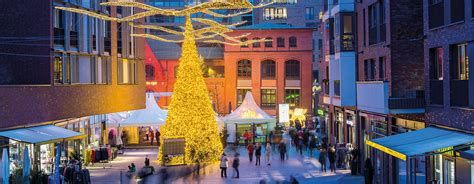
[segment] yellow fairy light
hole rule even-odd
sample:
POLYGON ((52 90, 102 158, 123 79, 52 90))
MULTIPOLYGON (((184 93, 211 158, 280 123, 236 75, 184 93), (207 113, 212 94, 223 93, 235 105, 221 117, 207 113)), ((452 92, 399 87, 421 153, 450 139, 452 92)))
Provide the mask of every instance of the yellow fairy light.
MULTIPOLYGON (((182 43, 182 50, 178 68, 177 79, 174 85, 173 94, 169 108, 168 115, 165 125, 161 128, 162 138, 171 138, 184 137, 186 141, 185 150, 185 159, 186 163, 200 162, 201 163, 218 161, 219 157, 223 150, 218 131, 217 124, 207 88, 202 72, 203 60, 198 53, 196 45, 196 40, 201 40, 208 43, 218 43, 234 45, 244 45, 262 41, 266 39, 240 41, 239 39, 247 36, 250 34, 244 34, 237 36, 229 36, 224 33, 232 32, 232 27, 244 24, 246 22, 240 22, 229 25, 224 25, 212 20, 198 18, 192 19, 195 21, 206 26, 202 28, 195 30, 192 23, 191 15, 197 13, 203 13, 218 17, 230 17, 243 14, 250 12, 255 8, 264 6, 269 4, 262 4, 254 6, 247 0, 213 0, 215 1, 202 3, 191 7, 186 7, 181 10, 163 9, 151 6, 143 3, 126 1, 105 2, 100 4, 106 6, 112 6, 131 7, 143 10, 144 11, 121 18, 113 17, 81 9, 61 7, 55 7, 58 9, 82 14, 108 21, 125 22, 130 22, 132 27, 137 28, 153 29, 163 31, 183 38, 183 40, 173 40, 149 34, 131 34, 131 36, 147 38, 167 42, 182 43), (134 24, 133 21, 155 15, 178 16, 185 16, 185 25, 182 32, 155 25, 134 24), (232 14, 224 15, 211 11, 219 9, 236 9, 242 11, 232 14), (227 41, 221 41, 213 38, 217 36, 223 37, 227 41)), ((183 157, 172 157, 170 163, 180 162, 183 157)), ((158 158, 162 159, 162 149, 158 158)))

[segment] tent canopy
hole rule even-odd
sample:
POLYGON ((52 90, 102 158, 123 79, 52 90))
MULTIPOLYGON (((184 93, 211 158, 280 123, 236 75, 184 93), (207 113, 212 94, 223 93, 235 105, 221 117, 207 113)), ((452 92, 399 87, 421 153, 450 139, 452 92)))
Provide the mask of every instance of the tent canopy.
POLYGON ((146 108, 144 109, 133 111, 130 116, 126 119, 120 122, 119 121, 119 125, 123 127, 134 126, 159 126, 164 124, 166 120, 167 115, 167 111, 163 110, 158 106, 154 97, 155 96, 151 94, 147 94, 146 103, 146 108))
POLYGON ((474 135, 467 134, 450 130, 432 127, 428 127, 423 129, 376 139, 369 141, 365 141, 368 145, 375 148, 387 153, 400 159, 405 160, 409 157, 416 156, 446 148, 461 145, 474 143, 474 135))
POLYGON ((244 99, 242 103, 235 111, 228 115, 223 118, 224 123, 257 123, 270 122, 268 123, 276 122, 275 118, 269 115, 265 112, 256 104, 252 95, 251 92, 247 92, 244 99))
POLYGON ((31 127, 11 130, 0 132, 0 136, 7 137, 18 141, 23 142, 34 144, 41 143, 63 139, 72 139, 81 138, 85 136, 84 134, 53 125, 45 125, 43 126, 31 127))

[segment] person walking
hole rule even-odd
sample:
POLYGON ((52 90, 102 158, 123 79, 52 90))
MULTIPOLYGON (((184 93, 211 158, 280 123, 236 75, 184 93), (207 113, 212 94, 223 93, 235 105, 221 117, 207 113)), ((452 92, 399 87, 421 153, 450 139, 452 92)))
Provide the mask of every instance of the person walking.
POLYGON ((149 135, 151 142, 150 141, 151 145, 153 145, 155 134, 153 130, 151 129, 149 133, 151 135, 149 135))
POLYGON ((269 142, 266 143, 266 148, 265 152, 266 150, 265 154, 267 166, 270 166, 271 164, 271 146, 269 142))
POLYGON ((326 165, 327 159, 326 161, 327 153, 327 152, 325 148, 321 148, 319 155, 318 161, 320 162, 321 168, 321 172, 326 172, 326 165))
POLYGON ((157 129, 155 133, 156 143, 157 141, 157 146, 160 146, 160 138, 161 134, 158 129, 157 129))
POLYGON ((149 130, 151 129, 147 128, 145 129, 146 141, 150 140, 149 139, 149 130))
POLYGON ((257 143, 255 150, 256 164, 254 165, 260 165, 261 149, 262 149, 260 143, 257 143))
POLYGON ((316 139, 314 135, 310 137, 309 146, 309 156, 312 157, 313 155, 313 151, 316 147, 316 139))
POLYGON ((304 144, 303 137, 301 136, 299 136, 298 139, 297 147, 299 151, 301 156, 303 156, 303 150, 304 144))
POLYGON ((373 182, 374 169, 372 165, 371 159, 369 158, 368 158, 365 160, 364 173, 365 184, 372 184, 373 182))
POLYGON ((224 152, 221 156, 220 161, 221 177, 222 179, 223 177, 227 178, 227 171, 228 163, 228 159, 225 153, 224 152))
POLYGON ((335 149, 334 147, 330 145, 329 148, 328 154, 328 158, 330 163, 330 168, 331 172, 334 172, 335 174, 336 167, 335 169, 336 155, 335 149))
POLYGON ((239 178, 239 172, 238 168, 240 164, 239 155, 239 153, 236 153, 233 160, 232 166, 234 169, 234 178, 239 178))
POLYGON ((279 149, 280 157, 281 161, 284 161, 285 160, 285 156, 287 149, 286 151, 286 146, 284 142, 284 140, 281 140, 279 145, 279 149))
POLYGON ((249 157, 249 161, 252 162, 253 158, 254 149, 254 145, 250 143, 247 145, 247 149, 249 157))

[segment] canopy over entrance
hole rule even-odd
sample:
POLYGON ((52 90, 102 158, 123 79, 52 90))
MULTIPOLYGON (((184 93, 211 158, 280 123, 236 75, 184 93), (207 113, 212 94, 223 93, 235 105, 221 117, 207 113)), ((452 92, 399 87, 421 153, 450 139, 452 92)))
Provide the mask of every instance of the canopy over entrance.
POLYGON ((269 115, 265 112, 256 104, 252 95, 251 92, 247 92, 244 99, 242 103, 235 111, 228 115, 223 118, 224 123, 255 123, 276 122, 275 118, 269 115))
POLYGON ((166 120, 167 115, 167 111, 163 110, 158 106, 154 97, 155 96, 151 94, 147 94, 146 101, 146 108, 144 109, 133 111, 130 116, 126 119, 118 123, 121 127, 136 126, 159 126, 164 124, 166 120))
POLYGON ((50 142, 61 141, 67 139, 71 140, 72 139, 79 139, 85 137, 86 135, 70 130, 60 127, 52 125, 45 125, 43 126, 31 127, 11 130, 0 132, 0 136, 7 137, 14 140, 27 143, 34 144, 41 144, 50 142))
POLYGON ((366 144, 384 152, 405 161, 409 157, 416 156, 446 148, 461 145, 468 145, 474 143, 474 135, 438 128, 433 127, 429 127, 423 129, 376 139, 369 141, 367 139, 366 144))

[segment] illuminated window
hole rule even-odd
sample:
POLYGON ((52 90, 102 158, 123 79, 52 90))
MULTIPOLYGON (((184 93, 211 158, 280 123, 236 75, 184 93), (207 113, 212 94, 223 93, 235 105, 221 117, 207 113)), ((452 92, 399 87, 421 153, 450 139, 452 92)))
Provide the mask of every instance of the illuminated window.
MULTIPOLYGON (((242 42, 246 42, 249 40, 246 38, 241 38, 240 42, 241 41, 242 42)), ((241 47, 246 48, 248 47, 248 44, 242 44, 241 47)))
POLYGON ((285 103, 287 103, 291 106, 289 107, 298 107, 300 104, 300 89, 285 89, 285 103))
POLYGON ((283 8, 264 8, 263 15, 264 19, 267 20, 283 19, 287 19, 287 11, 285 7, 281 7, 283 8))
POLYGON ((261 89, 261 107, 264 108, 275 108, 276 106, 276 89, 261 89))
POLYGON ((119 84, 136 84, 136 75, 137 65, 135 61, 134 60, 126 59, 120 59, 119 57, 118 61, 119 61, 118 65, 119 73, 118 71, 119 84))

